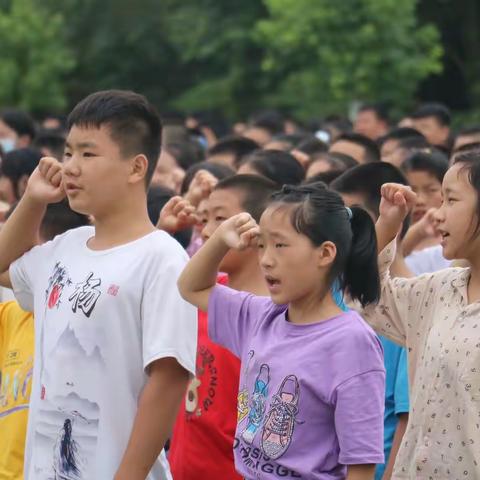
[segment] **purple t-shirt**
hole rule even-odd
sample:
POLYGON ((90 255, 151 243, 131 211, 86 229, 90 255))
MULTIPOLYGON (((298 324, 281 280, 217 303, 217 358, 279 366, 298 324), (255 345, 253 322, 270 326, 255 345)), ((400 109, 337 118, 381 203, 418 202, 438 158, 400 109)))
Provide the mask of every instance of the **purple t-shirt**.
POLYGON ((269 297, 259 297, 218 285, 210 296, 208 312, 210 338, 230 350, 242 360, 238 400, 238 420, 234 446, 235 465, 238 472, 247 479, 260 479, 297 478, 317 480, 343 479, 346 475, 346 465, 384 463, 383 430, 385 375, 382 347, 374 332, 356 312, 351 311, 314 324, 300 325, 289 323, 286 317, 286 306, 275 305, 269 297))

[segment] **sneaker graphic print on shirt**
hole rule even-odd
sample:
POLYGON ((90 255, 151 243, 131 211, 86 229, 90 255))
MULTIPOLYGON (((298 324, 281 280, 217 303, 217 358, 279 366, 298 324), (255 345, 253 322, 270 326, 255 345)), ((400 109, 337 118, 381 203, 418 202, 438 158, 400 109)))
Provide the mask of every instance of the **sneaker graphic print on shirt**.
POLYGON ((238 393, 237 408, 237 419, 238 423, 242 422, 244 418, 248 415, 249 410, 248 405, 249 397, 247 383, 248 379, 248 375, 251 361, 254 356, 254 351, 250 350, 248 354, 248 360, 245 367, 244 374, 244 380, 242 388, 238 393))
POLYGON ((295 375, 288 375, 282 382, 270 405, 270 409, 266 417, 262 433, 262 448, 265 454, 272 459, 276 459, 283 455, 288 448, 291 442, 298 412, 298 405, 300 390, 298 379, 295 375))
POLYGON ((268 392, 268 387, 270 380, 270 370, 268 364, 262 364, 255 381, 253 394, 250 403, 250 409, 248 415, 248 422, 246 427, 242 434, 243 440, 249 444, 251 444, 257 432, 262 426, 266 409, 266 403, 268 392))

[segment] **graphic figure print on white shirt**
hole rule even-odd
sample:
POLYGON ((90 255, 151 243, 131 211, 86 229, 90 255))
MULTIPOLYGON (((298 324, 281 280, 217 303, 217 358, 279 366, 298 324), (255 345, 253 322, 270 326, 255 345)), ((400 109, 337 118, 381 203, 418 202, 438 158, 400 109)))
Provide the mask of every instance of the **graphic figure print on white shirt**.
MULTIPOLYGON (((180 298, 175 282, 188 258, 176 241, 163 232, 156 231, 134 242, 104 251, 91 251, 86 243, 94 234, 93 227, 84 227, 69 232, 29 252, 12 265, 10 271, 15 293, 24 308, 34 309, 36 337, 34 371, 25 462, 25 480, 84 480, 113 478, 128 443, 136 412, 138 399, 147 380, 145 369, 153 361, 166 357, 173 357, 191 373, 195 373, 196 335, 196 310, 180 298)), ((166 460, 163 453, 148 476, 147 480, 167 480, 171 478, 166 460)))

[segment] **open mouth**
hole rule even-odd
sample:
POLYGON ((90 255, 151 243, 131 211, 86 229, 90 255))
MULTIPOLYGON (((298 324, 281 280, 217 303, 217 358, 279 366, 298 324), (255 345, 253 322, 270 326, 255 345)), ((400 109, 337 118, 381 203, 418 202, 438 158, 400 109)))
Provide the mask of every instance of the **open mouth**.
POLYGON ((275 289, 279 287, 281 282, 276 278, 266 274, 265 279, 270 290, 271 289, 275 289))

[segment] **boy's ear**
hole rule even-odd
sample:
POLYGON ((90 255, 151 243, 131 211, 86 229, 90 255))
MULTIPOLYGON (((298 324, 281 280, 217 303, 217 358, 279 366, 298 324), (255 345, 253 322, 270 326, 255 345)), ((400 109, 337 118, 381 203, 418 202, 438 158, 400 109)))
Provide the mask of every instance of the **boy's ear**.
POLYGON ((321 268, 330 267, 328 266, 332 265, 336 257, 337 253, 336 245, 330 241, 324 241, 317 249, 316 257, 317 261, 317 266, 321 268))
POLYGON ((147 174, 148 168, 148 160, 144 154, 138 154, 132 159, 131 164, 131 170, 130 174, 129 183, 137 183, 144 180, 147 174))

